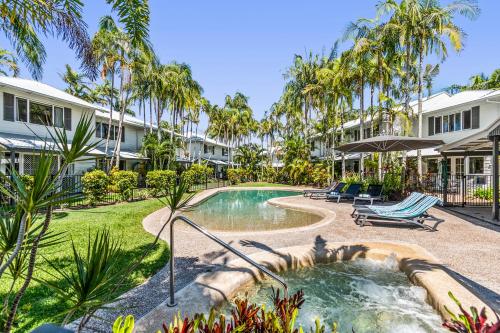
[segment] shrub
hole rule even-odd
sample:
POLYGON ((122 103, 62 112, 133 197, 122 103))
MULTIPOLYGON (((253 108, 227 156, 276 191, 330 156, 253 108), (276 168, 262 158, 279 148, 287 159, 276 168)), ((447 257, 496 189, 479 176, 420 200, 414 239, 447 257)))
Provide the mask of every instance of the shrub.
POLYGON ((196 175, 195 171, 188 169, 181 174, 182 181, 185 183, 187 188, 189 189, 195 182, 196 175))
POLYGON ((392 200, 398 200, 401 198, 403 189, 402 174, 399 170, 388 171, 384 176, 383 183, 384 194, 388 196, 392 200))
POLYGON ((311 177, 313 183, 318 186, 322 187, 327 185, 330 177, 330 175, 327 169, 323 165, 319 164, 313 167, 313 169, 311 177))
POLYGON ((133 189, 137 187, 138 179, 138 172, 118 170, 112 170, 110 177, 111 183, 114 190, 120 194, 121 200, 125 201, 130 199, 133 193, 133 189))
POLYGON ((232 185, 234 185, 244 182, 248 181, 248 173, 246 169, 240 168, 235 168, 231 169, 228 169, 227 172, 228 179, 231 184, 232 185))
POLYGON ((204 183, 212 174, 213 176, 213 168, 203 164, 192 164, 190 168, 187 170, 192 171, 193 175, 193 180, 195 184, 199 184, 204 183))
POLYGON ((149 171, 146 176, 146 184, 148 188, 150 194, 155 197, 159 196, 166 193, 171 186, 174 185, 176 177, 176 172, 171 170, 158 170, 154 171, 149 171))
POLYGON ((101 201, 107 192, 107 188, 109 184, 109 179, 105 172, 101 170, 94 170, 84 174, 82 178, 83 192, 90 205, 94 206, 101 201))
POLYGON ((486 200, 492 200, 493 198, 493 191, 491 187, 481 187, 475 189, 472 194, 475 198, 486 200))
POLYGON ((262 170, 261 181, 264 181, 272 183, 276 182, 278 178, 278 173, 275 168, 271 167, 272 166, 267 166, 262 170))

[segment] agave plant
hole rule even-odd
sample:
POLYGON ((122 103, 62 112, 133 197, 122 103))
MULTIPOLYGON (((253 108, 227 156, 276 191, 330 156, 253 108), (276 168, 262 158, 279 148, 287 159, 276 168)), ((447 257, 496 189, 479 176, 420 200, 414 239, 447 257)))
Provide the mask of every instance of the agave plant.
POLYGON ((464 309, 460 301, 455 297, 451 291, 448 294, 451 299, 456 303, 460 310, 461 314, 457 315, 451 311, 445 306, 446 311, 450 314, 452 320, 446 320, 443 324, 443 326, 452 332, 461 333, 496 333, 500 332, 500 321, 498 317, 496 319, 496 323, 489 323, 486 314, 486 309, 484 308, 479 312, 475 306, 470 307, 470 313, 464 309))

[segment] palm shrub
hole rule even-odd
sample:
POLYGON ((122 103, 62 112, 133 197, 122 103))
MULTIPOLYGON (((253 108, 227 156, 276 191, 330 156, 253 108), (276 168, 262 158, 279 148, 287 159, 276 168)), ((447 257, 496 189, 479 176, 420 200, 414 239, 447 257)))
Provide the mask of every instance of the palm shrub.
POLYGON ((392 200, 398 200, 402 197, 403 185, 401 169, 392 169, 384 174, 383 184, 384 194, 388 196, 392 200))
POLYGON ((121 200, 126 201, 131 199, 133 193, 133 189, 137 188, 138 180, 138 174, 137 172, 113 169, 110 174, 110 182, 113 187, 115 191, 117 191, 120 195, 121 200))
POLYGON ((21 279, 12 290, 13 297, 4 298, 4 323, 1 329, 5 332, 10 332, 14 324, 20 302, 32 281, 39 249, 48 233, 49 226, 52 220, 52 210, 54 206, 62 205, 80 198, 80 194, 71 193, 62 186, 62 181, 71 163, 84 158, 99 142, 93 142, 94 134, 93 126, 94 122, 91 115, 82 115, 73 133, 72 141, 70 142, 64 129, 53 128, 48 130, 53 140, 52 146, 44 148, 39 156, 37 167, 33 176, 33 184, 28 186, 14 168, 9 176, 0 172, 0 191, 8 198, 16 202, 15 210, 12 214, 13 224, 8 238, 4 232, 0 233, 1 243, 10 245, 0 250, 0 282, 5 283, 2 279, 4 273, 11 269, 21 261, 24 255, 26 259, 26 267, 21 275, 21 279), (54 156, 54 151, 61 155, 63 161, 61 167, 52 175, 54 156), (31 232, 35 232, 31 242, 27 243, 31 232), (34 229, 38 222, 42 225, 39 229, 34 229))
POLYGON ((274 168, 270 166, 267 166, 262 170, 261 181, 264 181, 272 183, 276 182, 278 177, 278 173, 275 168, 274 168))
POLYGON ((146 176, 146 183, 149 192, 152 196, 156 197, 160 195, 164 195, 168 191, 170 187, 174 185, 176 180, 176 172, 171 170, 157 170, 155 171, 149 171, 146 176))
POLYGON ((69 308, 66 310, 62 325, 66 325, 79 312, 83 312, 83 316, 79 325, 78 332, 89 319, 90 314, 112 301, 113 297, 110 292, 125 273, 126 267, 118 266, 121 247, 120 242, 112 237, 107 229, 96 231, 95 237, 89 236, 86 251, 80 251, 72 241, 72 263, 69 267, 65 264, 48 261, 52 271, 45 272, 53 278, 40 281, 54 292, 62 301, 69 304, 69 308))
POLYGON ((93 206, 102 201, 107 192, 107 189, 110 181, 109 178, 105 172, 101 170, 94 170, 85 173, 82 177, 83 192, 90 205, 93 206))
POLYGON ((213 176, 213 168, 203 164, 194 164, 187 170, 192 172, 193 173, 194 181, 195 184, 200 184, 205 182, 212 174, 213 176))

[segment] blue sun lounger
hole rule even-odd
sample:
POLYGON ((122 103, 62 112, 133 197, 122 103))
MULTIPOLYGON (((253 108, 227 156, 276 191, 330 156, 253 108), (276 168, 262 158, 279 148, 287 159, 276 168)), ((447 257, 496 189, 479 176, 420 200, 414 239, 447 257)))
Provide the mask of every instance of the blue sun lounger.
POLYGON ((359 211, 357 216, 354 222, 360 226, 365 226, 368 221, 372 224, 378 222, 385 223, 390 223, 394 222, 412 224, 430 231, 435 231, 438 224, 444 221, 433 216, 428 213, 428 210, 437 204, 442 204, 439 198, 432 196, 425 196, 425 197, 411 206, 397 211, 393 211, 377 212, 372 210, 371 212, 359 211), (433 227, 425 224, 429 219, 436 222, 433 227))
POLYGON ((400 202, 393 205, 353 205, 354 210, 350 216, 354 217, 359 214, 359 211, 380 213, 385 212, 390 212, 402 210, 412 206, 425 197, 427 197, 423 194, 418 192, 412 192, 409 196, 400 202))

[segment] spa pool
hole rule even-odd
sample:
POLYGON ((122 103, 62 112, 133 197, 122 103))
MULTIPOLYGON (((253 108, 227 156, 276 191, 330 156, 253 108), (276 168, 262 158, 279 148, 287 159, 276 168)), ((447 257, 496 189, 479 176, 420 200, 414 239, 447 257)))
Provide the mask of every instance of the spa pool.
POLYGON ((211 230, 224 231, 263 231, 306 226, 320 221, 322 217, 318 215, 302 211, 286 208, 278 207, 267 203, 267 200, 274 198, 299 195, 301 192, 281 190, 233 190, 220 192, 188 210, 182 214, 197 223, 211 230))
MULTIPOLYGON (((398 270, 395 260, 390 258, 384 261, 376 261, 361 259, 348 262, 340 262, 329 264, 319 264, 315 266, 280 273, 288 283, 290 290, 290 294, 302 289, 305 295, 305 302, 300 312, 297 323, 304 327, 305 331, 314 326, 315 319, 319 318, 329 331, 333 322, 337 322, 339 332, 352 332, 352 328, 358 333, 376 332, 381 333, 413 333, 446 332, 441 327, 441 318, 425 300, 426 296, 425 289, 411 284, 406 275, 398 270)), ((265 281, 247 289, 242 290, 239 295, 247 293, 253 303, 272 305, 270 298, 272 285, 277 286, 266 279, 265 281)))

